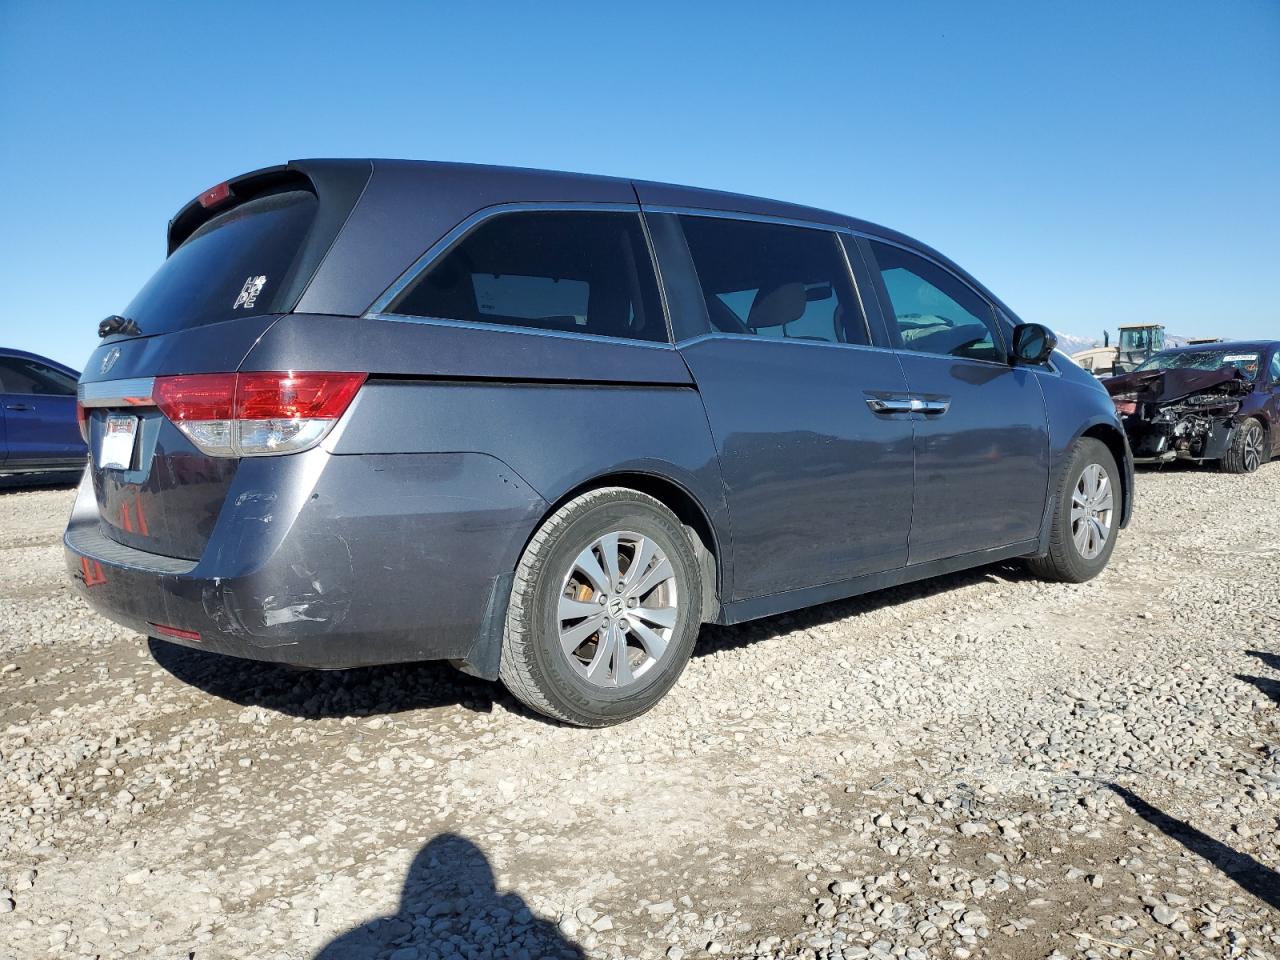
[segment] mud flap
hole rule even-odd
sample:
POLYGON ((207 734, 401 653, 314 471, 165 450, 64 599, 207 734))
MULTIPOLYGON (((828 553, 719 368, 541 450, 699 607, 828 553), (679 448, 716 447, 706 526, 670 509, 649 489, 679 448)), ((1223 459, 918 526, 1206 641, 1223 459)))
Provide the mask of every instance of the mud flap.
POLYGON ((482 679, 493 681, 498 679, 501 653, 507 610, 514 578, 513 571, 496 576, 493 582, 484 615, 476 641, 465 658, 451 661, 452 665, 463 672, 482 679))

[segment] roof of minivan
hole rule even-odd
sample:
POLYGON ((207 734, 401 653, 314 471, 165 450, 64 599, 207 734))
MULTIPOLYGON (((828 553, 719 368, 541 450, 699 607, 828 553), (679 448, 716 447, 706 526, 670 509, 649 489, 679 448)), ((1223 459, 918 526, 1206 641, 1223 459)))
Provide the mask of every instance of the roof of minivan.
POLYGON ((494 185, 515 193, 536 185, 538 192, 559 188, 567 201, 583 190, 594 193, 593 185, 604 189, 633 190, 642 203, 654 206, 687 207, 777 217, 866 230, 918 244, 915 240, 883 226, 825 209, 751 195, 672 183, 556 170, 442 161, 375 159, 370 160, 376 170, 394 166, 417 172, 419 176, 440 177, 458 176, 467 180, 478 174, 492 178, 494 185))
POLYGON ((466 218, 490 205, 525 202, 641 203, 650 206, 712 210, 806 221, 867 232, 921 249, 951 267, 1000 303, 987 289, 946 256, 897 231, 828 210, 747 195, 651 181, 537 169, 437 161, 377 159, 291 161, 289 167, 306 172, 308 168, 346 166, 371 172, 364 190, 332 248, 297 305, 297 312, 359 315, 423 253, 466 218))

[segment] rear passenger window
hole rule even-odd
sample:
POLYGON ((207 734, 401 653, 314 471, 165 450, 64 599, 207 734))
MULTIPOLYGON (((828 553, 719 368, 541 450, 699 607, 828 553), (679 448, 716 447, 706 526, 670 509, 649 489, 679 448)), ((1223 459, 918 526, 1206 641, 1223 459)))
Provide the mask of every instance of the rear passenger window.
POLYGON ((717 331, 781 339, 860 344, 868 344, 866 325, 850 280, 848 266, 836 234, 824 230, 731 219, 682 215, 680 219, 703 292, 711 325, 717 331))
POLYGON ((397 314, 656 341, 669 339, 651 262, 638 214, 596 211, 531 211, 499 215, 480 224, 427 269, 388 309, 397 314))
POLYGON ((925 259, 895 246, 870 240, 892 308, 903 349, 989 361, 1003 361, 1004 353, 995 329, 995 320, 990 305, 966 285, 947 271, 925 259))

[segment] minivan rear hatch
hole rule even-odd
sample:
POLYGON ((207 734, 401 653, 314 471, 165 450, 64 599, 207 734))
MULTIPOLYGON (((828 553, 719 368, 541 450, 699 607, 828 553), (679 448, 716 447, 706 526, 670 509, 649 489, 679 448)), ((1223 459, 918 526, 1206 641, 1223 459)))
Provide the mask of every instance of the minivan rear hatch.
POLYGON ((256 341, 282 315, 293 310, 359 198, 372 170, 368 161, 306 161, 254 172, 211 188, 183 207, 168 225, 168 257, 120 315, 104 325, 106 335, 86 366, 80 389, 90 450, 90 468, 105 536, 151 553, 194 560, 200 558, 236 474, 238 459, 207 454, 160 412, 154 393, 157 378, 210 374, 234 374, 256 341))

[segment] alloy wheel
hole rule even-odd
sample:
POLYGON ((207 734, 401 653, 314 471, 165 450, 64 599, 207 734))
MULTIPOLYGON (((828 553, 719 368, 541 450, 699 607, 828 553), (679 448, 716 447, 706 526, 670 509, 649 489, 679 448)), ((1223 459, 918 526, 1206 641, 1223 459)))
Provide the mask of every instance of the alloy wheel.
POLYGON ((556 614, 561 649, 578 675, 593 685, 610 688, 630 687, 650 673, 665 655, 677 621, 680 599, 675 571, 664 551, 652 538, 625 530, 601 535, 576 556, 562 582, 556 614))
POLYGON ((1263 433, 1256 423, 1251 421, 1247 427, 1243 442, 1243 461, 1246 472, 1256 471, 1262 463, 1263 443, 1263 433))
POLYGON ((1083 471, 1072 494, 1071 517, 1072 537, 1076 548, 1082 558, 1088 560, 1095 559, 1104 550, 1111 533, 1114 511, 1114 498, 1110 478, 1102 466, 1092 462, 1083 471))

